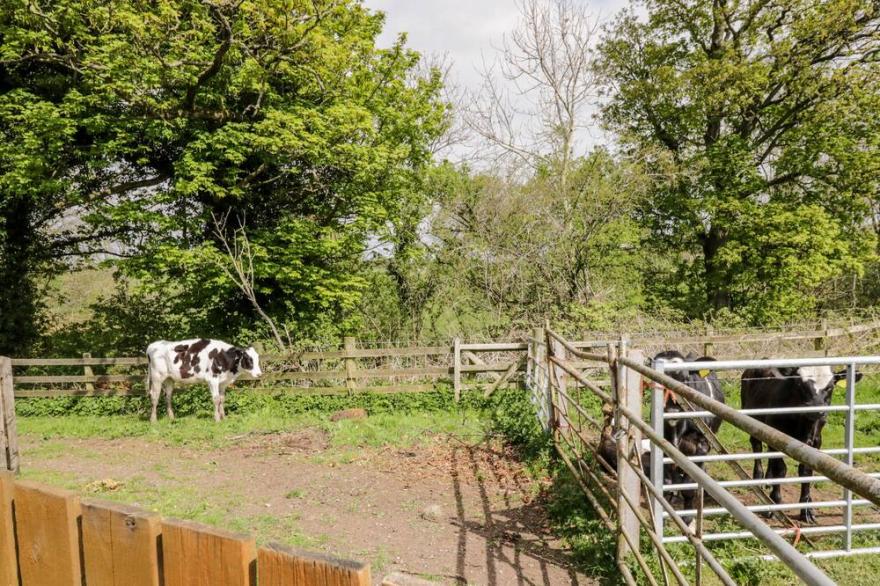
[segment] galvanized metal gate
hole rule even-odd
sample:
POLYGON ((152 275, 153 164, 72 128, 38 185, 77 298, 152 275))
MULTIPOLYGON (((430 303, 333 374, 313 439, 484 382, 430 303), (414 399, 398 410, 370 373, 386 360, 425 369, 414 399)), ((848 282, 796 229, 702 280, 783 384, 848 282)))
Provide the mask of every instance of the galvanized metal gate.
MULTIPOLYGON (((845 365, 849 370, 847 404, 822 410, 846 413, 846 448, 820 451, 789 437, 750 417, 758 412, 744 413, 705 396, 645 364, 644 356, 622 341, 599 352, 586 350, 548 329, 536 332, 529 346, 527 382, 541 420, 554 439, 558 455, 573 474, 601 521, 618 535, 617 562, 626 583, 637 583, 632 571, 637 567, 649 584, 668 583, 671 575, 680 584, 690 583, 682 569, 684 563, 694 564, 693 581, 701 583, 704 564, 725 584, 736 584, 724 566, 705 545, 705 541, 753 537, 767 548, 767 556, 779 559, 807 584, 833 584, 808 558, 875 552, 876 548, 853 548, 852 532, 880 529, 877 523, 853 523, 853 509, 880 504, 880 474, 866 474, 852 467, 854 454, 880 452, 880 447, 856 448, 853 438, 856 412, 880 406, 856 403, 853 372, 858 364, 880 364, 879 357, 830 358, 772 361, 735 361, 711 363, 713 370, 734 370, 760 365, 845 365), (718 454, 689 458, 663 437, 663 421, 672 417, 693 418, 712 415, 762 441, 775 450, 762 457, 789 457, 816 470, 814 476, 773 481, 780 483, 831 480, 843 489, 842 498, 811 503, 814 508, 843 506, 845 521, 840 526, 819 528, 773 527, 754 513, 769 511, 785 522, 785 510, 802 508, 800 504, 748 504, 729 490, 746 486, 756 494, 765 482, 748 479, 737 462, 753 458, 755 454, 718 454), (843 548, 803 554, 785 539, 786 535, 842 532, 843 548), (696 465, 700 462, 726 462, 738 474, 739 480, 716 480, 696 465), (691 510, 676 510, 668 497, 673 491, 696 490, 696 507, 691 510), (724 515, 735 521, 740 531, 703 532, 707 519, 724 515), (664 414, 662 396, 668 388, 687 406, 680 415, 664 414), (663 484, 663 466, 675 466, 692 481, 669 486, 663 484), (684 560, 673 556, 668 545, 676 543, 691 544, 694 556, 684 560), (651 463, 649 475, 642 465, 643 438, 650 445, 651 463), (616 460, 616 468, 597 455, 610 446, 616 460), (650 552, 641 551, 640 536, 646 535, 654 547, 650 552), (656 577, 646 556, 656 556, 660 571, 656 577), (643 409, 642 393, 652 395, 650 411, 643 409), (711 497, 717 506, 704 507, 704 495, 711 497), (674 534, 666 531, 670 521, 674 534), (834 458, 843 454, 844 463, 834 458)), ((664 369, 705 369, 705 363, 666 364, 664 369)), ((804 408, 792 408, 792 412, 805 412, 804 408)))

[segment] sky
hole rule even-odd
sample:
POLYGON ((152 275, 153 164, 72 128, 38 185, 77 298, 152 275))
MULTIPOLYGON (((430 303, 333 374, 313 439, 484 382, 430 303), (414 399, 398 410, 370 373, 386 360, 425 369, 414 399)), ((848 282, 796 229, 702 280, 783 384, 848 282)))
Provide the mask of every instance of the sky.
MULTIPOLYGON (((407 45, 425 55, 445 56, 450 63, 449 81, 461 91, 477 93, 480 88, 480 72, 485 64, 490 64, 497 58, 497 50, 502 44, 504 35, 516 27, 519 17, 518 0, 364 0, 367 7, 386 13, 385 29, 379 39, 379 46, 390 46, 401 33, 407 33, 407 45)), ((595 111, 592 106, 585 111, 585 128, 577 133, 576 154, 582 154, 599 144, 607 143, 607 137, 590 122, 595 111)), ((628 0, 571 0, 575 3, 587 3, 590 14, 605 22, 629 4, 628 0)), ((463 159, 480 150, 472 144, 458 144, 448 154, 454 159, 463 159)))
MULTIPOLYGON (((500 46, 503 34, 515 27, 518 17, 516 0, 365 0, 366 6, 386 12, 386 26, 379 43, 386 47, 402 32, 408 33, 408 45, 422 53, 431 54, 448 54, 453 62, 453 74, 457 82, 469 88, 474 88, 479 82, 477 68, 481 65, 483 56, 489 61, 494 57, 494 48, 500 46)), ((627 0, 595 0, 587 3, 592 13, 605 21, 627 5, 627 0)))

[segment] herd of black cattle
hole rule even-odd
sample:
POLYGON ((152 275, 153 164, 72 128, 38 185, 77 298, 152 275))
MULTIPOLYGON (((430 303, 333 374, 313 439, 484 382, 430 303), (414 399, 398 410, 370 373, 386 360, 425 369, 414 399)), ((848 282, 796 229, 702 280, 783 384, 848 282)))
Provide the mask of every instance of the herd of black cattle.
MULTIPOLYGON (((830 406, 834 386, 846 377, 846 371, 834 372, 827 366, 814 367, 746 369, 741 375, 741 409, 778 409, 782 412, 752 415, 754 418, 816 449, 821 449, 823 429, 827 421, 827 411, 818 410, 809 412, 794 413, 784 412, 785 408, 830 406)), ((706 456, 711 450, 711 444, 695 419, 702 419, 712 434, 717 434, 723 421, 717 415, 698 418, 667 419, 664 423, 664 437, 686 456, 706 456)), ((699 370, 668 370, 665 374, 710 398, 725 404, 725 395, 718 378, 707 363, 707 368, 699 370)), ((609 405, 603 408, 605 421, 599 444, 599 455, 611 469, 617 469, 616 447, 613 434, 613 414, 609 405)), ((769 458, 766 475, 760 458, 754 460, 753 479, 777 479, 786 477, 787 467, 784 458, 769 458)), ((714 362, 714 357, 685 356, 676 351, 664 351, 653 357, 652 364, 662 361, 667 365, 686 362, 714 362)), ((691 479, 673 464, 664 467, 664 484, 691 483, 691 479)), ((675 505, 679 501, 685 509, 693 509, 696 490, 684 490, 672 495, 670 499, 675 505)), ((664 411, 668 413, 685 411, 684 406, 670 390, 664 389, 664 411)), ((799 503, 812 503, 809 482, 802 482, 799 503)), ((798 519, 806 523, 816 523, 812 508, 802 508, 798 519)), ((778 505, 782 500, 780 484, 773 484, 769 497, 778 505)), ((650 460, 647 453, 648 445, 642 445, 642 466, 647 474, 650 470, 650 460)), ((750 437, 753 453, 762 453, 764 447, 760 439, 750 437)), ((813 471, 803 463, 798 465, 798 477, 811 476, 813 471)), ((861 373, 856 373, 856 381, 861 380, 861 373)))

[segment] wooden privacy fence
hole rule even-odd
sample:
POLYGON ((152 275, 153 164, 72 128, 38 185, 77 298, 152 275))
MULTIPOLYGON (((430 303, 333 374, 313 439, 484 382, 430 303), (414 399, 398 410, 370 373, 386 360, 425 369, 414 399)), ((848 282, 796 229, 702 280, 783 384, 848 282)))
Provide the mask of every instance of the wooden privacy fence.
POLYGON ((371 584, 370 565, 293 550, 276 544, 257 549, 254 538, 188 522, 162 518, 157 514, 134 507, 92 500, 81 500, 71 492, 16 480, 10 472, 0 472, 0 585, 7 586, 310 586, 367 586, 371 584))

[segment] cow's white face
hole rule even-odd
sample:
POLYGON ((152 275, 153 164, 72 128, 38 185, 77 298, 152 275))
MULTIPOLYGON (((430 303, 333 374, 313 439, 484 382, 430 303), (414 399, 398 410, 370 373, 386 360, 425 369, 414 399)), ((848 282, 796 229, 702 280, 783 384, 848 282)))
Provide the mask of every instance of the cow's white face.
POLYGON ((253 378, 258 378, 262 375, 262 371, 260 365, 260 359, 258 354, 256 350, 252 347, 248 347, 245 352, 251 360, 253 365, 249 372, 253 378))

